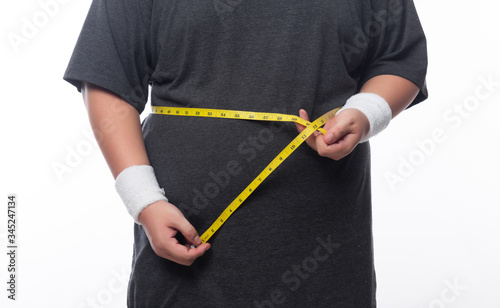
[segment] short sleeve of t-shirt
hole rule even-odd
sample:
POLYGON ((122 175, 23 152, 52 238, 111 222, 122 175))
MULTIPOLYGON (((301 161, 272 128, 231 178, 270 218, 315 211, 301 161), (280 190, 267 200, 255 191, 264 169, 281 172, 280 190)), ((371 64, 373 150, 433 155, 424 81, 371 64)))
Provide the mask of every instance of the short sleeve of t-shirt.
POLYGON ((412 0, 372 0, 372 20, 365 24, 365 32, 369 37, 369 45, 366 65, 361 76, 360 85, 375 76, 387 74, 399 76, 411 81, 420 88, 420 92, 410 106, 412 106, 426 99, 428 95, 425 80, 427 68, 427 54, 426 39, 415 8, 414 4, 412 0))
MULTIPOLYGON (((92 4, 64 77, 68 81, 80 90, 82 82, 88 82, 107 89, 120 97, 142 112, 147 101, 148 93, 148 85, 151 81, 151 75, 156 67, 154 60, 158 55, 151 56, 159 48, 153 49, 161 35, 153 32, 159 26, 150 24, 153 16, 158 23, 158 16, 162 11, 153 13, 153 0, 94 0, 92 4)), ((427 64, 426 39, 412 0, 363 0, 356 4, 359 8, 358 14, 352 14, 348 19, 359 19, 360 30, 355 23, 356 31, 352 30, 353 35, 340 42, 340 51, 344 59, 345 70, 355 72, 359 87, 374 76, 387 74, 400 76, 413 82, 421 89, 417 97, 412 103, 412 106, 427 98, 427 89, 425 83, 427 64)), ((207 72, 210 66, 205 62, 210 53, 206 50, 172 55, 172 51, 180 51, 171 46, 162 56, 178 58, 179 62, 170 64, 177 67, 169 73, 182 71, 180 65, 189 65, 203 72, 204 76, 209 76, 214 72, 207 72)), ((206 40, 197 44, 211 50, 218 49, 222 50, 239 48, 236 42, 226 40, 212 41, 198 37, 190 37, 191 40, 206 40)), ((305 67, 307 61, 314 62, 323 42, 306 39, 301 43, 318 47, 309 49, 310 55, 297 50, 295 59, 300 59, 305 67)), ((166 87, 165 91, 171 95, 170 100, 185 100, 165 84, 155 83, 166 87)), ((242 21, 231 23, 236 28, 224 27, 229 34, 241 30, 242 21)), ((189 18, 189 12, 176 11, 177 19, 189 18)), ((190 89, 188 84, 183 92, 195 96, 198 89, 190 89)), ((219 24, 215 21, 207 26, 213 27, 214 32, 222 31, 219 24)), ((154 5, 168 8, 177 4, 166 2, 154 5)), ((334 65, 335 74, 341 75, 344 68, 334 65)), ((167 27, 161 27, 162 35, 175 30, 167 27)), ((176 46, 186 44, 185 39, 170 43, 176 46)), ((313 79, 317 77, 317 71, 315 76, 303 74, 302 79, 313 79)), ((204 89, 216 93, 216 98, 221 93, 220 89, 204 89)), ((326 84, 331 81, 327 79, 318 82, 326 84)), ((258 42, 261 47, 269 42, 258 42)), ((291 1, 289 6, 297 5, 295 1, 291 1)), ((327 66, 332 64, 327 61, 322 64, 327 66)), ((316 4, 320 6, 332 6, 328 4, 316 4)), ((207 97, 213 97, 208 93, 203 93, 207 97)), ((274 59, 281 62, 287 59, 274 59)), ((256 47, 248 50, 260 50, 256 47)), ((207 11, 208 16, 214 12, 207 11)), ((227 69, 238 69, 237 66, 227 69)), ((348 7, 354 4, 344 4, 348 7)))
POLYGON ((75 85, 80 92, 83 81, 96 85, 112 92, 134 106, 139 112, 143 112, 148 96, 148 88, 151 69, 149 61, 149 33, 151 9, 151 1, 143 0, 94 0, 91 6, 63 79, 75 85))

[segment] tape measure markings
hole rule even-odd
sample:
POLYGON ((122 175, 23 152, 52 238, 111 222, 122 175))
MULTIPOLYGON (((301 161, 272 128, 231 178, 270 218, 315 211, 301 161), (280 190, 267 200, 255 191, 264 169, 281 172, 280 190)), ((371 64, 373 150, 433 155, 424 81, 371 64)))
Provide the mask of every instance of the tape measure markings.
POLYGON ((255 112, 215 109, 195 108, 173 107, 153 106, 151 111, 155 114, 220 118, 239 119, 249 120, 270 121, 295 122, 307 127, 287 145, 260 173, 225 209, 206 231, 200 237, 203 243, 207 242, 211 237, 239 207, 271 173, 275 170, 311 135, 317 130, 325 134, 325 130, 321 128, 324 124, 336 114, 340 107, 328 112, 317 119, 312 123, 296 116, 285 114, 255 112))
MULTIPOLYGON (((256 112, 219 109, 193 108, 177 107, 152 106, 152 113, 158 114, 184 116, 189 116, 231 119, 265 121, 288 122, 294 122, 307 127, 311 125, 312 123, 294 115, 275 113, 256 112)), ((318 126, 317 130, 326 135, 326 131, 318 126)))

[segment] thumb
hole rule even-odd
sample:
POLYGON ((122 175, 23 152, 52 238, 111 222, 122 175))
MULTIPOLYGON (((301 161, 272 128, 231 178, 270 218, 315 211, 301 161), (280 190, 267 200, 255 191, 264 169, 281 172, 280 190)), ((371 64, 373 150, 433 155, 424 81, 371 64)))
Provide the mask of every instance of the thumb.
POLYGON ((324 142, 329 145, 332 145, 341 141, 347 141, 348 138, 350 142, 352 137, 352 129, 348 122, 347 122, 333 118, 331 124, 328 129, 324 137, 324 142))
POLYGON ((182 215, 182 216, 174 221, 173 220, 172 226, 180 232, 181 232, 187 241, 197 246, 201 244, 202 244, 202 242, 199 236, 197 231, 186 218, 182 215))
POLYGON ((328 131, 326 135, 325 133, 324 139, 325 143, 329 145, 334 143, 336 138, 335 137, 334 133, 332 131, 328 131))
POLYGON ((330 145, 336 142, 344 136, 346 134, 341 131, 339 122, 337 116, 335 116, 327 122, 324 128, 327 132, 323 137, 323 141, 328 145, 330 145))

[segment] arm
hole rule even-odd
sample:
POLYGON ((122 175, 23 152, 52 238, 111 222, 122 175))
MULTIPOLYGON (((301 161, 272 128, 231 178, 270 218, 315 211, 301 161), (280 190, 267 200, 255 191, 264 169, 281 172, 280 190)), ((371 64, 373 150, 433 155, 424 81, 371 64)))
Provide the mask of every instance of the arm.
MULTIPOLYGON (((324 127, 327 132, 324 136, 318 132, 308 138, 307 142, 310 147, 317 151, 319 155, 337 160, 341 159, 351 153, 360 140, 368 133, 370 127, 367 117, 361 112, 355 109, 346 109, 330 120, 324 127)), ((419 88, 409 80, 393 75, 379 75, 368 80, 362 87, 360 93, 373 93, 378 95, 385 99, 391 108, 393 118, 410 105, 419 92, 419 88)), ((308 120, 308 116, 305 110, 301 109, 298 114, 303 118, 308 120)), ((299 132, 305 128, 297 125, 299 132)))
POLYGON ((392 111, 392 118, 396 116, 409 106, 419 93, 419 89, 415 84, 404 78, 392 75, 381 75, 369 79, 361 88, 360 92, 365 93, 372 93, 377 94, 387 101, 392 111))
POLYGON ((139 114, 132 106, 106 90, 102 89, 90 84, 83 84, 82 89, 83 99, 88 112, 89 120, 104 157, 115 179, 121 171, 130 166, 137 165, 150 165, 149 161, 145 148, 142 136, 139 114))
MULTIPOLYGON (((150 165, 143 140, 139 114, 135 108, 115 95, 105 90, 90 84, 84 84, 82 88, 83 97, 88 113, 91 125, 101 150, 115 179, 126 168, 136 165, 150 165)), ((194 249, 190 248, 190 243, 199 245, 201 242, 195 229, 175 206, 165 201, 157 201, 144 209, 139 216, 139 221, 143 226, 153 249, 157 255, 183 265, 190 265, 210 248, 210 244, 203 244, 194 249), (179 230, 186 237, 188 244, 180 245, 175 236, 179 230)))

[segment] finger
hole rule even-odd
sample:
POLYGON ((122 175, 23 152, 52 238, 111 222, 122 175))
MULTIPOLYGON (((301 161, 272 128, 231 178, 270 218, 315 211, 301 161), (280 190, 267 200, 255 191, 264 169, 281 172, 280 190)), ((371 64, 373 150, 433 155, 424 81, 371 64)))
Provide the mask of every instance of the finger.
POLYGON ((327 133, 323 138, 319 138, 315 141, 318 149, 318 153, 320 156, 327 157, 337 160, 342 158, 349 154, 354 148, 359 140, 360 136, 352 129, 353 127, 348 120, 346 121, 340 117, 331 119, 325 126, 327 133))
MULTIPOLYGON (((317 148, 316 143, 317 137, 321 135, 321 133, 317 131, 314 131, 306 140, 306 142, 310 148, 311 147, 313 150, 317 151, 317 148)), ((307 113, 304 109, 300 109, 299 112, 299 116, 303 119, 309 122, 309 118, 307 113)), ((306 127, 302 125, 296 123, 296 126, 300 134, 306 127)))
POLYGON ((188 243, 196 245, 200 245, 202 242, 196 230, 182 214, 178 216, 180 217, 174 217, 176 218, 171 220, 171 226, 178 230, 178 231, 182 233, 188 243))
MULTIPOLYGON (((299 117, 306 121, 310 121, 307 113, 304 109, 300 109, 299 112, 299 117)), ((303 131, 303 130, 307 127, 298 123, 294 123, 296 126, 299 133, 303 131)), ((316 130, 313 134, 315 136, 321 135, 321 133, 320 132, 316 130)))
POLYGON ((330 131, 328 132, 324 135, 324 139, 323 139, 326 144, 333 144, 335 141, 335 134, 334 136, 333 132, 330 131))
MULTIPOLYGON (((301 109, 299 112, 299 116, 303 119, 309 122, 310 121, 307 113, 304 109, 301 109)), ((313 135, 316 136, 322 135, 321 134, 318 130, 314 131, 313 135)))
POLYGON ((351 153, 357 144, 358 139, 355 135, 351 134, 346 134, 342 139, 338 140, 332 144, 328 145, 327 144, 327 149, 324 151, 328 153, 327 155, 333 159, 338 160, 346 156, 351 153))
MULTIPOLYGON (((299 112, 299 117, 307 121, 309 121, 307 113, 304 109, 300 109, 299 112)), ((301 133, 306 127, 298 123, 294 123, 299 133, 301 133)))
POLYGON ((299 116, 303 119, 307 121, 309 121, 309 118, 306 110, 304 109, 300 109, 299 112, 299 116))
POLYGON ((327 132, 324 137, 324 142, 329 145, 333 144, 344 138, 347 134, 354 133, 353 128, 353 120, 349 116, 349 112, 344 112, 337 115, 327 122, 324 128, 327 132))
POLYGON ((164 244, 164 250, 166 254, 177 260, 180 260, 185 263, 186 262, 193 261, 197 258, 204 254, 212 246, 208 243, 203 243, 199 245, 195 245, 191 243, 180 244, 175 237, 175 235, 178 231, 173 228, 167 228, 170 230, 166 232, 167 238, 164 244))
POLYGON ((197 246, 186 244, 186 248, 188 249, 188 254, 198 257, 202 255, 208 250, 212 247, 211 246, 209 243, 202 243, 201 245, 197 246))
POLYGON ((180 264, 188 266, 192 264, 196 259, 204 254, 211 246, 210 244, 204 243, 195 248, 191 248, 191 244, 182 245, 174 238, 170 238, 165 244, 164 254, 163 257, 180 264))
POLYGON ((340 140, 344 139, 344 137, 350 133, 351 133, 350 128, 345 125, 342 123, 337 122, 328 130, 327 134, 325 134, 324 138, 324 142, 329 145, 331 145, 339 141, 340 140))

